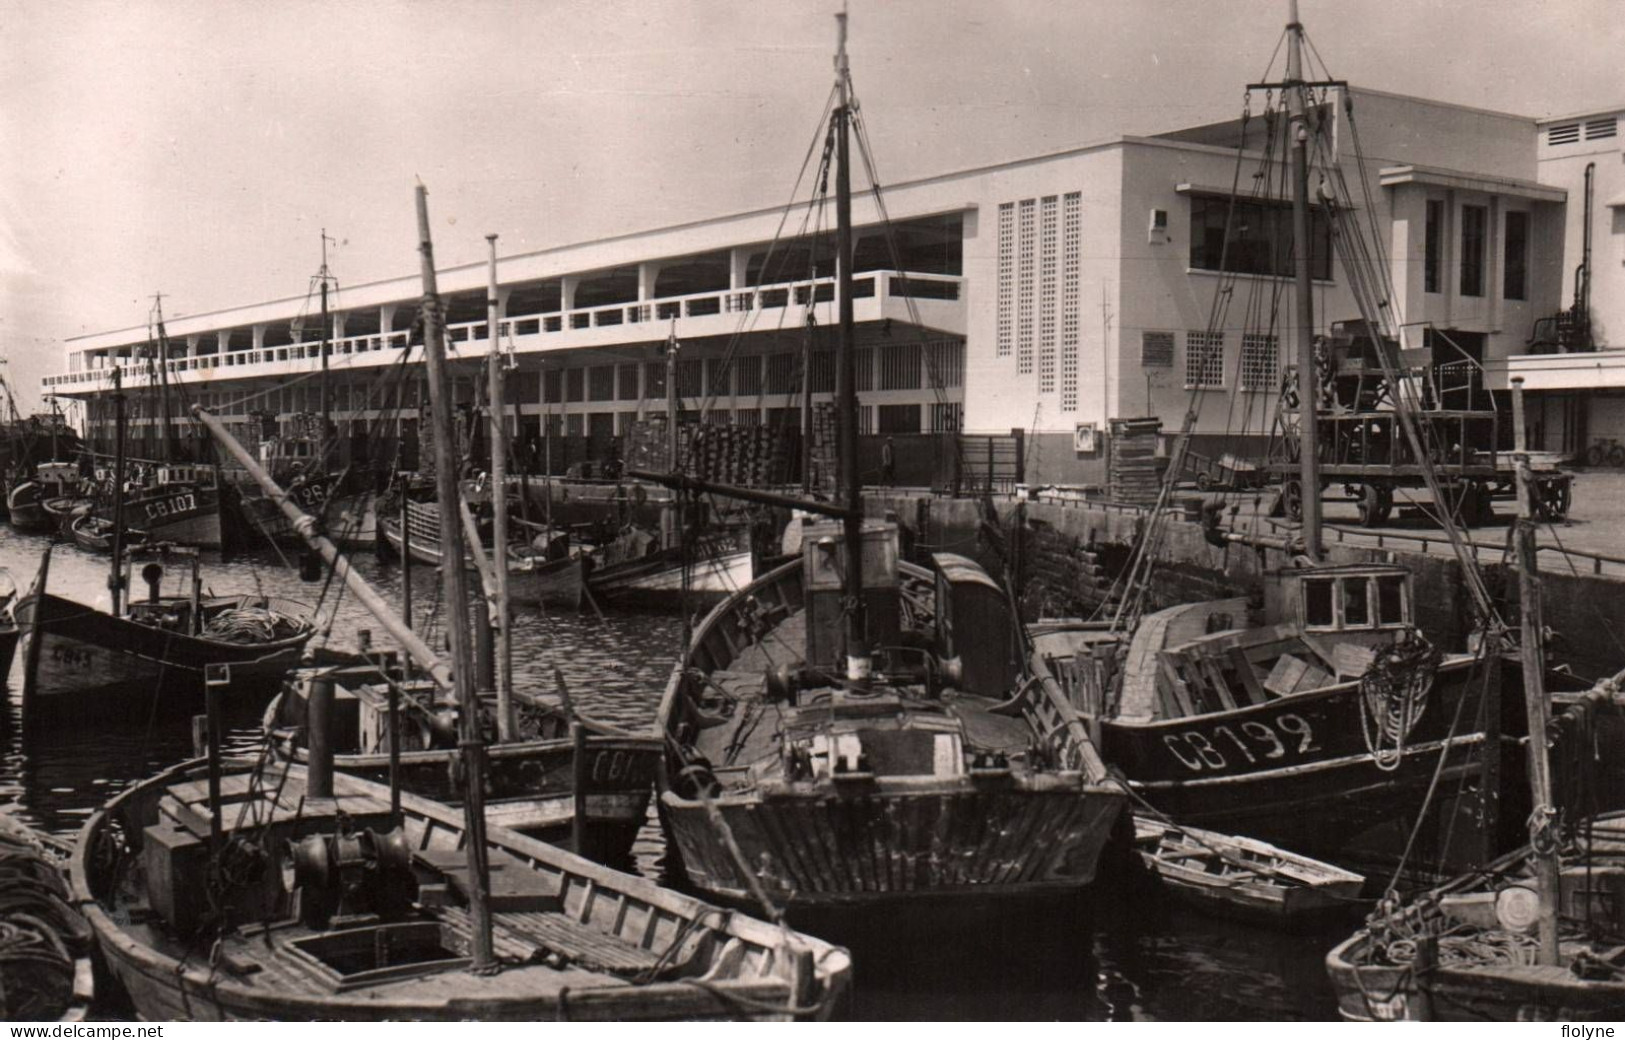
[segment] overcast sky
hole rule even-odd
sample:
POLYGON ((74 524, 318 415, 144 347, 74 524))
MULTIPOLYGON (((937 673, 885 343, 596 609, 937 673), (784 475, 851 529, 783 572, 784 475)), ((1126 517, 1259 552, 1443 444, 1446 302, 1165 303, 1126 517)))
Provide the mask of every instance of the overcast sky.
MULTIPOLYGON (((329 262, 343 284, 415 271, 414 176, 428 184, 440 262, 482 260, 490 231, 507 254, 784 201, 832 82, 835 0, 322 0, 0 0, 0 345, 25 408, 36 403, 40 376, 64 370, 63 341, 70 336, 144 324, 155 289, 171 316, 304 293, 319 260, 319 228, 338 238, 329 262)), ((1287 0, 851 0, 851 62, 883 182, 1062 148, 1125 133, 1149 133, 1236 116, 1245 82, 1262 74, 1286 19, 1287 0)), ((1625 100, 1625 21, 1618 0, 1301 0, 1304 25, 1334 75, 1372 87, 1538 117, 1612 106, 1625 100)))

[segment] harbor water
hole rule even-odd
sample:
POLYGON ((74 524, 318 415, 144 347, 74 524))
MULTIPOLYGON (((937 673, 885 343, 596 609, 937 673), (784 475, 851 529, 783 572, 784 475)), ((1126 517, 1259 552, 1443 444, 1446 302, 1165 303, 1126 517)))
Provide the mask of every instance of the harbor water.
MULTIPOLYGON (((1321 966, 1324 955, 1355 923, 1323 933, 1284 935, 1207 918, 1166 904, 1157 892, 1101 884, 1062 919, 1030 932, 1026 920, 978 914, 947 941, 888 941, 888 935, 826 936, 854 946, 857 977, 845 1015, 857 1019, 1307 1020, 1336 1018, 1332 993, 1321 966)), ((22 739, 17 721, 21 660, 13 666, 0 749, 0 811, 70 839, 92 811, 119 790, 191 755, 190 720, 150 718, 147 722, 77 726, 22 739)), ((674 615, 543 612, 533 606, 517 612, 514 643, 516 681, 552 691, 557 669, 577 704, 594 715, 630 729, 653 726, 659 694, 679 650, 683 625, 674 615)), ((304 583, 275 551, 249 557, 205 557, 205 589, 214 593, 261 592, 321 606, 320 625, 335 649, 354 649, 358 632, 370 629, 378 646, 390 645, 379 624, 338 584, 304 583)), ((53 548, 51 591, 89 603, 105 597, 108 561, 64 543, 53 548)), ((25 590, 36 572, 47 541, 0 526, 0 563, 25 590)), ((439 576, 419 565, 412 575, 415 620, 437 646, 443 638, 439 576)), ((230 704, 227 717, 229 751, 258 752, 263 702, 230 704)), ((653 814, 634 848, 634 870, 666 884, 664 845, 653 814)), ((352 562, 392 602, 400 602, 402 576, 398 563, 358 552, 352 562)))

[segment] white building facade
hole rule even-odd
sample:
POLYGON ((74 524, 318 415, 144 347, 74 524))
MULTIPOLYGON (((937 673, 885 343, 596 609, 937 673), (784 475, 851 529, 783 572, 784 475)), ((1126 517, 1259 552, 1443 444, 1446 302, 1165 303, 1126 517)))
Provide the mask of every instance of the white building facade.
MULTIPOLYGON (((1245 201, 1263 136, 1261 118, 1133 138, 892 185, 885 191, 891 234, 869 196, 855 198, 859 424, 872 437, 1025 431, 1028 482, 1103 481, 1108 419, 1156 415, 1173 430, 1194 399, 1203 437, 1268 436, 1292 343, 1290 274, 1279 204, 1245 201), (1220 256, 1241 269, 1219 322, 1220 256), (1221 241, 1233 193, 1240 196, 1228 254, 1221 241)), ((798 424, 805 372, 815 403, 832 400, 834 307, 831 251, 826 241, 780 242, 769 254, 781 212, 762 210, 500 259, 501 341, 515 361, 509 389, 523 437, 545 430, 593 448, 666 407, 664 342, 673 331, 683 345, 677 370, 680 419, 728 424, 798 424)), ((1371 195, 1353 200, 1359 216, 1373 215, 1407 337, 1496 389, 1509 364, 1521 365, 1538 322, 1566 306, 1576 198, 1531 119, 1356 89, 1351 120, 1337 92, 1324 108, 1336 162, 1350 185, 1361 184, 1356 137, 1371 195)), ((242 422, 253 411, 287 417, 317 407, 318 336, 304 295, 171 319, 169 379, 189 397, 242 422)), ((339 423, 385 418, 403 403, 416 415, 417 380, 385 380, 415 337, 416 275, 342 288, 332 334, 332 398, 339 423)), ((46 394, 104 402, 114 365, 124 369, 127 388, 149 384, 146 327, 83 336, 67 343, 66 372, 45 379, 46 394)), ((486 265, 473 263, 440 271, 462 400, 471 400, 486 342, 486 265)), ((1316 329, 1358 316, 1347 280, 1320 239, 1313 254, 1316 329)), ((1560 449, 1575 431, 1559 421, 1539 432, 1543 445, 1560 449)), ((1598 329, 1620 328, 1625 316, 1599 309, 1598 329)), ((107 412, 92 408, 93 438, 107 412)), ((1619 179, 1599 199, 1625 191, 1619 179)))

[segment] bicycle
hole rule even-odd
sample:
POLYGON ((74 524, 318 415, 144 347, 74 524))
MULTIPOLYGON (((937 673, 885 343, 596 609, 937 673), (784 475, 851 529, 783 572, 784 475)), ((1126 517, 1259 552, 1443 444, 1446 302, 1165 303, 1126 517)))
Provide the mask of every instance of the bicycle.
POLYGON ((1588 451, 1585 459, 1589 467, 1600 467, 1604 465, 1617 468, 1625 468, 1625 445, 1615 438, 1598 437, 1588 451))

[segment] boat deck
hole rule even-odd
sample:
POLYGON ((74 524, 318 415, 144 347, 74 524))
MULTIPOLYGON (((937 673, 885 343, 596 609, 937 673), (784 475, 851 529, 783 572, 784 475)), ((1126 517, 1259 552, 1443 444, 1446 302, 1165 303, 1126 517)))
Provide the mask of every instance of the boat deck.
MULTIPOLYGON (((766 673, 781 666, 800 664, 805 643, 805 612, 795 610, 764 638, 741 651, 725 670, 711 671, 709 678, 715 692, 736 703, 724 722, 701 731, 696 741, 698 749, 714 764, 717 778, 724 788, 743 789, 780 770, 780 751, 783 735, 796 708, 764 699, 766 673)), ((962 723, 966 747, 973 751, 1003 752, 1008 755, 1023 753, 1033 744, 1034 732, 1023 717, 993 713, 998 701, 955 691, 944 691, 940 703, 948 715, 962 723)), ((817 705, 820 690, 806 690, 798 697, 803 705, 817 705)))
MULTIPOLYGON (((694 1001, 693 1012, 702 1016, 724 1009, 715 993, 693 981, 698 961, 709 960, 728 918, 720 911, 716 921, 692 922, 620 899, 596 899, 590 881, 584 894, 556 873, 543 872, 501 847, 489 849, 493 938, 501 972, 483 976, 468 971, 473 928, 465 902, 468 875, 460 831, 407 812, 404 824, 420 895, 408 917, 383 922, 370 914, 336 918, 326 931, 301 924, 279 886, 274 865, 261 885, 235 893, 244 905, 263 905, 266 922, 242 924, 223 939, 215 961, 217 973, 281 1009, 305 1000, 325 1014, 341 1008, 347 1018, 366 1006, 386 1017, 462 1009, 475 1017, 535 1014, 536 1009, 591 997, 586 993, 652 984, 668 994, 664 1003, 694 1001)), ((272 764, 261 773, 232 773, 221 778, 222 827, 227 837, 240 830, 255 844, 263 844, 263 824, 275 819, 277 839, 330 832, 341 815, 355 828, 390 829, 390 804, 342 774, 335 775, 333 799, 310 798, 302 773, 272 764)), ((210 831, 207 779, 191 779, 170 785, 158 799, 159 822, 184 832, 175 842, 207 843, 210 831)), ((137 942, 208 971, 206 960, 160 927, 139 883, 127 884, 119 907, 133 922, 124 929, 137 942)), ((765 1000, 784 1002, 789 992, 765 961, 746 968, 746 992, 765 1000)), ((193 1017, 198 1009, 179 1006, 175 1012, 193 1017)))

